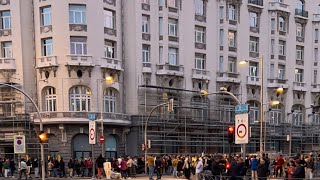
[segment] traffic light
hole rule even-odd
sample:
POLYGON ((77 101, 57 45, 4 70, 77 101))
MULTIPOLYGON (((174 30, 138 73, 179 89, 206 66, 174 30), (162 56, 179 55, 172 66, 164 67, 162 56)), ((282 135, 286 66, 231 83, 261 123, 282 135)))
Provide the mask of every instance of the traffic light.
POLYGON ((201 96, 206 96, 208 94, 207 90, 201 90, 201 96))
POLYGON ((233 143, 234 139, 234 127, 233 126, 229 126, 228 129, 228 141, 230 144, 233 143))
POLYGON ((169 112, 173 112, 174 108, 173 110, 174 99, 170 99, 168 105, 168 110, 169 112))
POLYGON ((40 143, 46 143, 48 139, 47 134, 43 131, 41 131, 41 132, 37 134, 37 137, 40 143))

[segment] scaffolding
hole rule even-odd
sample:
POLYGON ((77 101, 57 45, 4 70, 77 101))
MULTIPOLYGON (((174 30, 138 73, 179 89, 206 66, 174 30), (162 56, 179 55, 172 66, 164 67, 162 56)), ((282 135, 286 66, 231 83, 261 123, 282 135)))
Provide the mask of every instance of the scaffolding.
MULTIPOLYGON (((139 142, 144 143, 144 126, 147 115, 154 106, 167 101, 172 98, 174 99, 174 112, 170 113, 166 110, 167 107, 160 108, 154 112, 149 120, 148 131, 148 139, 151 140, 152 147, 148 152, 152 154, 179 154, 183 153, 194 154, 198 154, 203 152, 210 153, 227 153, 229 150, 227 139, 227 127, 234 124, 234 107, 237 103, 230 101, 229 97, 225 95, 213 96, 209 99, 200 96, 198 91, 193 91, 175 88, 141 85, 138 92, 139 96, 139 142)), ((287 122, 282 122, 278 124, 270 124, 267 116, 264 126, 266 130, 264 140, 266 145, 265 152, 274 152, 288 154, 288 142, 287 137, 289 133, 290 127, 287 122)), ((293 145, 292 153, 305 153, 313 151, 319 147, 319 135, 318 128, 310 124, 300 124, 302 125, 292 127, 293 136, 292 141, 293 145)), ((260 135, 260 122, 250 124, 250 142, 247 146, 247 153, 255 153, 259 151, 260 135)), ((239 153, 241 150, 240 145, 233 145, 232 152, 239 153)))

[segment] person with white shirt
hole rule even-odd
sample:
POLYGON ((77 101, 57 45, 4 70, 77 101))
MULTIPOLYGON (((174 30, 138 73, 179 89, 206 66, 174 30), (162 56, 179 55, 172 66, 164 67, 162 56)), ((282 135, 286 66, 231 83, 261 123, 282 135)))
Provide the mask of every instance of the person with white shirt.
POLYGON ((22 158, 20 164, 20 168, 19 179, 21 179, 23 173, 24 175, 26 180, 27 180, 28 176, 27 178, 27 171, 26 173, 27 167, 27 165, 24 159, 25 158, 22 158))
POLYGON ((203 170, 203 164, 202 160, 203 162, 202 158, 199 158, 199 159, 196 166, 196 180, 201 180, 201 174, 203 170))

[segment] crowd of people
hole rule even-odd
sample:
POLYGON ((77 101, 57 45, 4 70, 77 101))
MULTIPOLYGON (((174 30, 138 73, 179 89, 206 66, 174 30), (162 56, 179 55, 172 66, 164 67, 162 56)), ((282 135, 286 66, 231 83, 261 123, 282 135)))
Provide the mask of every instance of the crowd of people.
MULTIPOLYGON (((118 179, 128 179, 135 178, 137 174, 144 173, 144 165, 147 164, 147 173, 150 180, 153 180, 154 174, 157 180, 161 179, 162 175, 172 176, 177 178, 203 180, 210 179, 218 180, 220 179, 241 180, 245 177, 251 177, 252 180, 262 180, 271 177, 278 177, 285 178, 289 180, 298 179, 313 179, 314 168, 315 166, 314 158, 312 154, 306 156, 298 154, 294 157, 286 158, 281 154, 269 159, 268 154, 264 154, 260 157, 257 155, 248 155, 244 158, 237 155, 228 156, 219 154, 207 155, 203 154, 199 156, 180 155, 172 156, 168 155, 160 156, 156 156, 148 155, 146 160, 142 157, 133 157, 129 156, 114 158, 116 157, 106 159, 101 155, 92 161, 91 157, 75 159, 71 159, 66 163, 63 158, 49 158, 46 169, 48 177, 92 177, 93 169, 95 164, 94 174, 99 180, 107 174, 106 169, 106 164, 110 162, 111 168, 111 177, 118 179)), ((4 159, 0 158, 0 177, 13 177, 17 171, 19 178, 25 177, 26 179, 31 177, 31 168, 34 173, 34 177, 39 177, 39 164, 37 158, 30 157, 26 160, 22 157, 17 169, 13 159, 4 159)))

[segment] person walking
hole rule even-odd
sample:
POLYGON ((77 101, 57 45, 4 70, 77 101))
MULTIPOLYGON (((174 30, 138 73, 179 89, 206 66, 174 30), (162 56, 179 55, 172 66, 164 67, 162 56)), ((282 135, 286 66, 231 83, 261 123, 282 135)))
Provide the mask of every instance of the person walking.
POLYGON ((184 168, 184 174, 186 179, 190 179, 191 173, 191 166, 190 168, 191 164, 188 157, 186 157, 184 161, 183 170, 184 168))
POLYGON ((151 155, 147 157, 147 164, 149 171, 149 180, 153 180, 154 166, 155 163, 154 159, 155 158, 151 155))
POLYGON ((175 157, 172 162, 173 170, 173 175, 176 179, 177 176, 177 173, 178 159, 179 158, 175 157))
POLYGON ((157 180, 160 180, 161 178, 161 170, 163 163, 162 165, 162 161, 160 157, 158 156, 155 161, 155 165, 157 176, 157 180))
POLYGON ((265 160, 261 159, 259 164, 257 168, 257 174, 258 180, 266 180, 269 174, 269 170, 266 164, 265 160))
POLYGON ((4 177, 8 177, 9 172, 10 168, 10 164, 9 159, 5 159, 4 163, 3 161, 4 176, 4 177))
POLYGON ((300 160, 296 160, 295 163, 296 167, 293 174, 293 179, 298 180, 303 180, 305 177, 305 169, 303 165, 303 162, 300 162, 300 160))
POLYGON ((121 164, 121 168, 120 166, 121 171, 121 175, 123 179, 127 179, 127 163, 125 159, 122 159, 121 164))
POLYGON ((103 168, 103 164, 105 160, 104 159, 102 156, 102 154, 100 154, 98 158, 96 160, 98 171, 97 178, 101 179, 102 178, 103 168))
POLYGON ((314 163, 313 156, 311 155, 309 155, 307 159, 306 166, 306 178, 309 179, 313 179, 314 163))
POLYGON ((74 163, 73 159, 71 157, 68 163, 68 165, 69 177, 73 178, 71 177, 73 177, 74 163))
POLYGON ((202 178, 201 174, 203 170, 203 166, 204 168, 203 164, 202 160, 203 162, 202 158, 199 158, 199 159, 196 166, 196 173, 195 171, 196 175, 196 180, 201 180, 202 179, 201 176, 202 178))
POLYGON ((128 156, 127 165, 128 175, 128 179, 132 179, 130 178, 133 177, 133 161, 131 157, 132 156, 128 156))
POLYGON ((28 177, 27 176, 26 169, 27 171, 27 165, 23 157, 20 162, 20 169, 19 178, 17 179, 21 179, 22 175, 24 175, 26 180, 27 180, 28 177))
MULTIPOLYGON (((252 180, 257 180, 258 178, 258 176, 257 171, 259 163, 256 157, 256 156, 255 154, 251 160, 250 159, 251 168, 251 172, 252 180)), ((262 162, 262 159, 261 160, 262 162)))
POLYGON ((34 158, 33 163, 34 172, 35 178, 39 178, 39 166, 38 159, 36 158, 34 158))
POLYGON ((292 159, 291 161, 290 159, 289 164, 287 171, 287 179, 289 180, 293 180, 293 176, 295 169, 294 165, 294 161, 292 159))
POLYGON ((60 178, 63 177, 67 176, 65 174, 65 163, 63 158, 61 158, 59 165, 60 172, 59 176, 60 174, 60 178))

